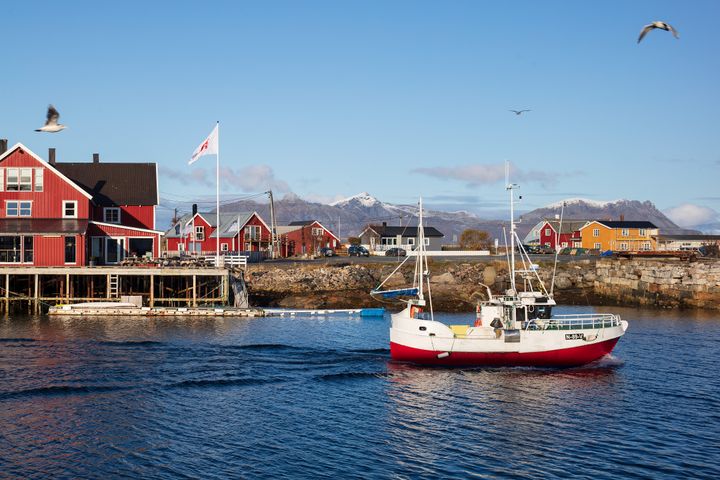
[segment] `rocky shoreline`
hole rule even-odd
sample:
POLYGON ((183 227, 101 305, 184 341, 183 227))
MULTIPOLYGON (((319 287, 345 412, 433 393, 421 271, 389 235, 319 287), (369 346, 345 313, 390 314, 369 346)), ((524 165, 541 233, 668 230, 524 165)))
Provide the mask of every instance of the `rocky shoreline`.
MULTIPOLYGON (((720 262, 716 260, 685 262, 677 260, 627 259, 604 258, 575 260, 559 264, 555 284, 555 297, 559 304, 595 305, 652 306, 662 308, 689 308, 720 309, 720 262)), ((277 264, 269 263, 250 265, 245 274, 252 305, 262 307, 299 308, 352 308, 385 306, 391 309, 397 308, 397 303, 383 304, 369 296, 368 292, 378 286, 397 266, 385 263, 313 263, 277 264)), ((473 310, 478 299, 485 298, 485 289, 481 284, 489 285, 494 293, 505 291, 509 285, 509 276, 506 264, 502 261, 459 262, 433 259, 429 263, 431 288, 434 306, 437 311, 458 312, 473 310)), ((388 288, 406 286, 412 282, 412 265, 390 278, 386 284, 388 288)), ((551 262, 540 262, 540 274, 549 289, 553 266, 551 262)))

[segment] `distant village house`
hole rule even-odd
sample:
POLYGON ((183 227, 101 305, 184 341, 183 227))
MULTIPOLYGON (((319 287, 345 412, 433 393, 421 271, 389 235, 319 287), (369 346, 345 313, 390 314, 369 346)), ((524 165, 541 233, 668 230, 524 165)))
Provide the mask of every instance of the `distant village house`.
MULTIPOLYGON (((414 250, 418 244, 418 226, 388 226, 385 221, 380 225, 369 225, 361 232, 360 237, 361 244, 365 246, 371 251, 385 251, 391 248, 396 247, 402 248, 408 251, 414 250)), ((428 251, 440 251, 442 246, 442 239, 445 235, 433 227, 424 227, 425 246, 428 251)))
POLYGON ((301 255, 306 255, 317 254, 321 248, 330 248, 334 250, 338 249, 341 244, 340 238, 329 229, 316 220, 306 220, 302 221, 295 221, 283 226, 278 226, 276 231, 278 236, 279 248, 280 257, 289 257, 301 255))

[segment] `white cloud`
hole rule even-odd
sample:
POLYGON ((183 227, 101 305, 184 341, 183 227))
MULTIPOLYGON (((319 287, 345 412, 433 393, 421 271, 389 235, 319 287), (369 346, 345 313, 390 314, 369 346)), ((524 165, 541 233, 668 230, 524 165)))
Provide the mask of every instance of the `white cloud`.
MULTIPOLYGON (((229 186, 247 192, 260 192, 270 189, 279 193, 285 193, 290 191, 289 185, 283 180, 276 178, 272 167, 265 165, 253 165, 236 170, 228 167, 221 167, 220 171, 221 179, 221 186, 223 190, 229 186)), ((176 170, 160 166, 160 177, 169 178, 185 185, 215 186, 215 172, 200 168, 176 170)))
POLYGON ((261 191, 270 189, 276 192, 283 193, 291 191, 289 186, 286 182, 275 177, 272 167, 265 165, 254 165, 242 168, 237 171, 226 167, 220 169, 222 182, 249 192, 261 191))
POLYGON ((690 228, 720 220, 720 214, 711 208, 687 203, 664 210, 663 213, 679 226, 686 228, 690 228))
MULTIPOLYGON (((419 168, 412 170, 412 172, 430 176, 435 178, 457 180, 467 183, 468 186, 472 187, 500 182, 505 180, 505 163, 498 163, 496 164, 488 164, 466 165, 447 167, 435 167, 419 168)), ((512 182, 536 182, 546 185, 554 184, 557 180, 558 174, 553 174, 543 171, 523 171, 511 164, 510 169, 510 178, 512 182)), ((566 173, 563 176, 571 175, 566 173)))

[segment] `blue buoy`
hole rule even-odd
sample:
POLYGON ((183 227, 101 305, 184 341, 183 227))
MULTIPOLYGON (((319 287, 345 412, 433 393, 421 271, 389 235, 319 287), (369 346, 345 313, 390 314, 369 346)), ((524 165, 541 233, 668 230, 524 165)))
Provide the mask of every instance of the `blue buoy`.
POLYGON ((380 317, 384 316, 385 312, 385 308, 363 308, 360 313, 361 317, 380 317))

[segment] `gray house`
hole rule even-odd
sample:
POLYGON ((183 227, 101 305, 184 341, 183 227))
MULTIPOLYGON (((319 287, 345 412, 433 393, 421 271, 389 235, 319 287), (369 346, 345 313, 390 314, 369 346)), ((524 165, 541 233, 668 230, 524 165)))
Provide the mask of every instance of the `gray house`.
MULTIPOLYGON (((385 221, 380 225, 370 225, 365 228, 360 235, 361 243, 363 245, 371 251, 384 251, 390 248, 399 247, 408 250, 414 250, 418 244, 418 230, 417 226, 388 226, 385 221)), ((445 236, 435 228, 425 226, 424 231, 426 250, 431 251, 441 251, 442 238, 445 236)))

